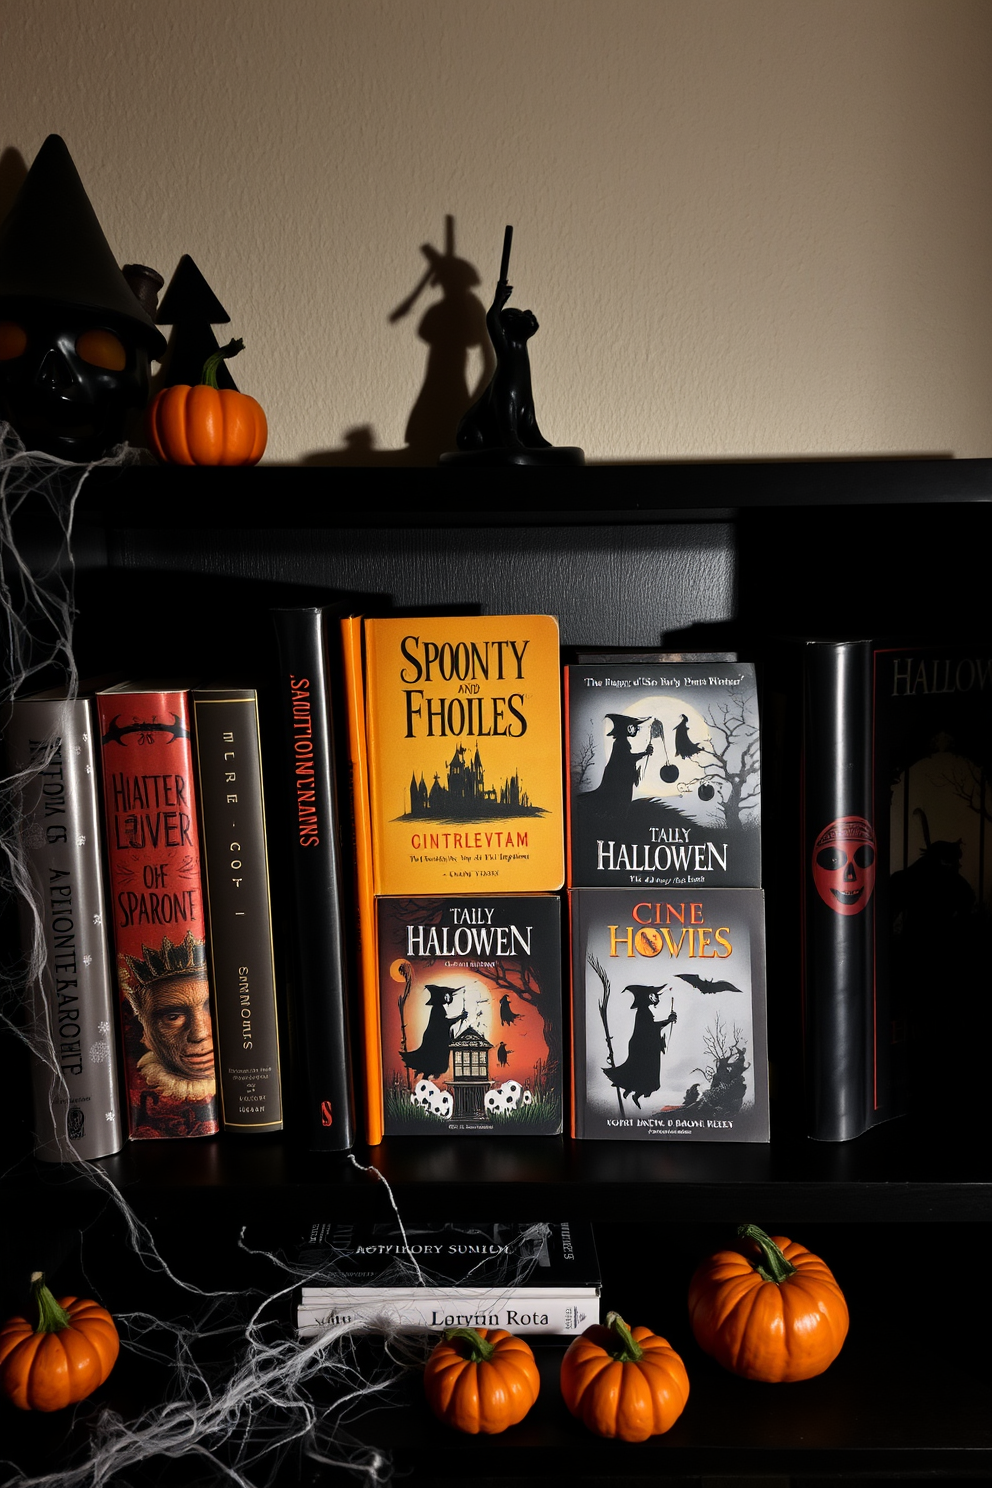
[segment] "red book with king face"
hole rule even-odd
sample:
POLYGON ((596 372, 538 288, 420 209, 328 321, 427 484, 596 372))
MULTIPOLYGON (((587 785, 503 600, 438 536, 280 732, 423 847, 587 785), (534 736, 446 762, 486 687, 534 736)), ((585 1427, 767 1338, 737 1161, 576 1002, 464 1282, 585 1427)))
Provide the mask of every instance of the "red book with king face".
POLYGON ((131 1137, 141 1139, 207 1135, 219 1131, 217 1084, 193 755, 187 694, 183 686, 125 683, 97 694, 111 908, 122 1018, 123 1049, 131 1137))

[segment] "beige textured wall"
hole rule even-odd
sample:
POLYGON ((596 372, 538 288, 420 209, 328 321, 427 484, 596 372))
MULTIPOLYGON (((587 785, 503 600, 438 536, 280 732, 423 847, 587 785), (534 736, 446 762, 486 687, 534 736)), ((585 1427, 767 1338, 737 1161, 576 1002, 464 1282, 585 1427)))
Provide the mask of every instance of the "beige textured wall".
MULTIPOLYGON (((543 325, 531 349, 539 419, 552 442, 581 444, 592 459, 867 453, 992 454, 992 11, 988 0, 4 0, 0 65, 0 206, 49 131, 64 136, 115 252, 171 275, 183 252, 195 258, 248 343, 235 375, 268 409, 271 460, 291 461, 324 452, 403 451, 408 417, 424 381, 428 349, 417 328, 440 291, 427 287, 407 316, 389 320, 424 270, 421 243, 443 248, 445 215, 454 217, 457 253, 479 269, 488 305, 505 223, 514 223, 514 304, 533 307, 543 325)), ((479 352, 467 352, 467 376, 479 375, 479 352)))

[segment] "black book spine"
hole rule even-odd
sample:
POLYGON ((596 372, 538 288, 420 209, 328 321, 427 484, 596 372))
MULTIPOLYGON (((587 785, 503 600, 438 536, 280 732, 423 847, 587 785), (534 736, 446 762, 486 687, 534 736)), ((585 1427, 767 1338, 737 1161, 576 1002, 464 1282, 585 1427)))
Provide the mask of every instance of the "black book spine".
POLYGON ((191 694, 200 790, 201 833, 208 908, 208 930, 216 1013, 222 1129, 247 1133, 279 1130, 283 1125, 276 981, 257 698, 254 688, 195 688, 191 694))
POLYGON ((276 703, 283 742, 281 808, 285 816, 284 845, 290 878, 292 953, 290 1016, 294 1079, 306 1143, 313 1151, 346 1151, 354 1142, 354 1115, 347 1013, 341 847, 336 786, 331 669, 337 622, 319 607, 273 609, 279 670, 276 703))
POLYGON ((870 889, 877 854, 872 784, 872 647, 868 641, 811 643, 806 648, 804 715, 802 856, 804 921, 803 931, 804 1028, 809 1130, 814 1140, 841 1141, 852 1139, 874 1124, 874 1088, 875 904, 870 889))

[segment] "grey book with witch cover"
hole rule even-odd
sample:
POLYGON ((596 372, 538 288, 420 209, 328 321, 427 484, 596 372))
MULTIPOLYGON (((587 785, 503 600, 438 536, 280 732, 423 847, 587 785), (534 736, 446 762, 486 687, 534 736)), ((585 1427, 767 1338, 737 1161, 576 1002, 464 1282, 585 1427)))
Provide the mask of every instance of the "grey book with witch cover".
POLYGON ((761 1142, 769 1139, 763 893, 757 889, 697 889, 662 892, 616 888, 572 890, 573 1135, 580 1138, 761 1142))
POLYGON ((760 828, 761 816, 760 733, 754 664, 718 657, 702 661, 609 660, 570 665, 565 668, 569 887, 639 886, 758 886, 761 881, 760 828))

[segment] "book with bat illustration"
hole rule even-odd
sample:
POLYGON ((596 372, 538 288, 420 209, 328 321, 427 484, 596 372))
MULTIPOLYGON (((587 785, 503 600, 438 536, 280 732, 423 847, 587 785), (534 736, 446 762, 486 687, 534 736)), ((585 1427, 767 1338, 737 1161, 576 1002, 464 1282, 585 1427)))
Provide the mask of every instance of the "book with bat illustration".
POLYGON ((659 891, 636 889, 578 889, 571 891, 573 1070, 572 1133, 577 1138, 762 1142, 769 1140, 763 894, 760 889, 702 889, 659 891))

